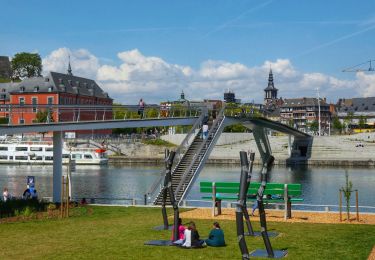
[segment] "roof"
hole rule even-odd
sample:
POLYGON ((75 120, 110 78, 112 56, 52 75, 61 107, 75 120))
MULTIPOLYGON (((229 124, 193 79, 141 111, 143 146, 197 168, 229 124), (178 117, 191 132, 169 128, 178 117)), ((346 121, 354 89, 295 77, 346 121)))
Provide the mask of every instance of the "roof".
POLYGON ((25 93, 30 92, 34 92, 45 93, 43 92, 64 93, 77 94, 85 96, 92 96, 100 98, 110 98, 107 93, 102 90, 97 84, 94 80, 89 79, 61 73, 54 72, 50 72, 46 77, 39 77, 29 78, 24 80, 16 85, 12 87, 11 93, 16 93, 21 92, 25 93))
POLYGON ((15 84, 19 84, 17 83, 0 83, 0 100, 9 100, 9 93, 10 89, 14 88, 15 84))
MULTIPOLYGON (((304 98, 285 99, 283 105, 280 107, 291 107, 308 106, 318 106, 318 99, 316 98, 309 98, 304 97, 304 98)), ((328 105, 324 100, 320 100, 320 106, 328 106, 328 105)))
POLYGON ((351 112, 355 113, 356 112, 374 112, 375 110, 375 97, 369 97, 365 98, 353 98, 346 101, 348 102, 343 102, 342 106, 337 110, 340 112, 344 112, 346 113, 351 112))
POLYGON ((272 90, 277 91, 278 89, 274 87, 273 74, 271 69, 270 69, 268 81, 268 86, 263 90, 266 91, 272 90))

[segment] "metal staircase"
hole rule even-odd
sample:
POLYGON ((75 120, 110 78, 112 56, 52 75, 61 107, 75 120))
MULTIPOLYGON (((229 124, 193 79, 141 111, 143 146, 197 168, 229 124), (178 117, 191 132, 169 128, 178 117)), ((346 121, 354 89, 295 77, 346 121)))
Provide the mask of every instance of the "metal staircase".
MULTIPOLYGON (((223 120, 224 122, 224 117, 223 113, 224 109, 222 109, 219 114, 217 118, 213 123, 210 128, 207 139, 203 140, 201 137, 201 131, 200 127, 198 132, 195 136, 192 142, 184 155, 172 172, 172 185, 175 196, 176 201, 179 202, 183 199, 199 174, 209 156, 222 131, 224 127, 223 120)), ((159 193, 156 197, 153 203, 156 205, 161 205, 162 199, 162 194, 159 190, 159 193)), ((169 203, 169 196, 167 200, 169 203)))

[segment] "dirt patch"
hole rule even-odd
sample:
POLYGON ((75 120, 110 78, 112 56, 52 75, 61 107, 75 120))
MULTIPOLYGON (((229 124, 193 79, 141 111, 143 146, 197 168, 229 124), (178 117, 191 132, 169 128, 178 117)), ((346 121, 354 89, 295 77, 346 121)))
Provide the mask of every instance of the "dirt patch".
MULTIPOLYGON (((330 223, 353 224, 366 224, 375 225, 375 214, 365 214, 363 213, 359 215, 359 221, 356 220, 356 215, 354 214, 351 215, 349 221, 346 221, 346 215, 343 214, 343 220, 344 221, 340 222, 339 215, 338 213, 326 212, 317 212, 295 211, 292 212, 292 218, 285 220, 284 217, 284 211, 280 210, 266 210, 267 221, 276 222, 299 223, 330 223)), ((181 213, 180 214, 182 218, 187 219, 204 219, 227 220, 235 220, 235 209, 222 209, 222 215, 214 217, 212 217, 212 210, 208 208, 198 208, 193 210, 181 213)), ((259 221, 259 216, 257 212, 255 215, 251 217, 251 221, 259 221)))
POLYGON ((375 246, 374 246, 371 253, 370 254, 368 258, 368 260, 375 260, 375 246))

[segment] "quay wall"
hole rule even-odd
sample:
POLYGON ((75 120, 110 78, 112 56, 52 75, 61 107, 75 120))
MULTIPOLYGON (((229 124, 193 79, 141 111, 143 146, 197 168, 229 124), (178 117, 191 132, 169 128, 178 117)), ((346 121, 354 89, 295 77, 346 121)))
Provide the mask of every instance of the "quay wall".
MULTIPOLYGON (((330 136, 314 137, 311 150, 307 159, 296 160, 292 163, 319 166, 375 166, 375 133, 360 133, 360 134, 337 136, 330 136)), ((259 163, 260 156, 257 149, 252 133, 223 133, 220 137, 209 158, 207 163, 212 164, 239 164, 239 151, 254 151, 256 160, 255 163, 259 163)), ((140 143, 122 144, 119 146, 125 156, 110 156, 110 163, 163 163, 164 147, 158 146, 146 145, 140 143)), ((275 164, 283 165, 287 164, 288 156, 288 136, 269 136, 272 153, 275 158, 275 164)), ((181 143, 185 135, 180 134, 174 135, 166 135, 161 137, 162 139, 178 145, 181 143)))

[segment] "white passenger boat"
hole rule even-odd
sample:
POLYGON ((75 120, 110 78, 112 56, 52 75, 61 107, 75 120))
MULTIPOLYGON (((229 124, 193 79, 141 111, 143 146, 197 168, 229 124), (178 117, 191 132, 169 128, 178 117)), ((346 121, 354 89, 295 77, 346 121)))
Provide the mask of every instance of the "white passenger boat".
MULTIPOLYGON (((9 164, 13 163, 22 164, 53 164, 53 147, 52 142, 42 142, 6 142, 0 143, 0 164, 9 164)), ((63 163, 69 163, 69 158, 79 164, 90 164, 94 165, 107 164, 108 162, 107 154, 105 149, 82 148, 72 147, 65 147, 64 145, 62 152, 62 157, 63 163)))

